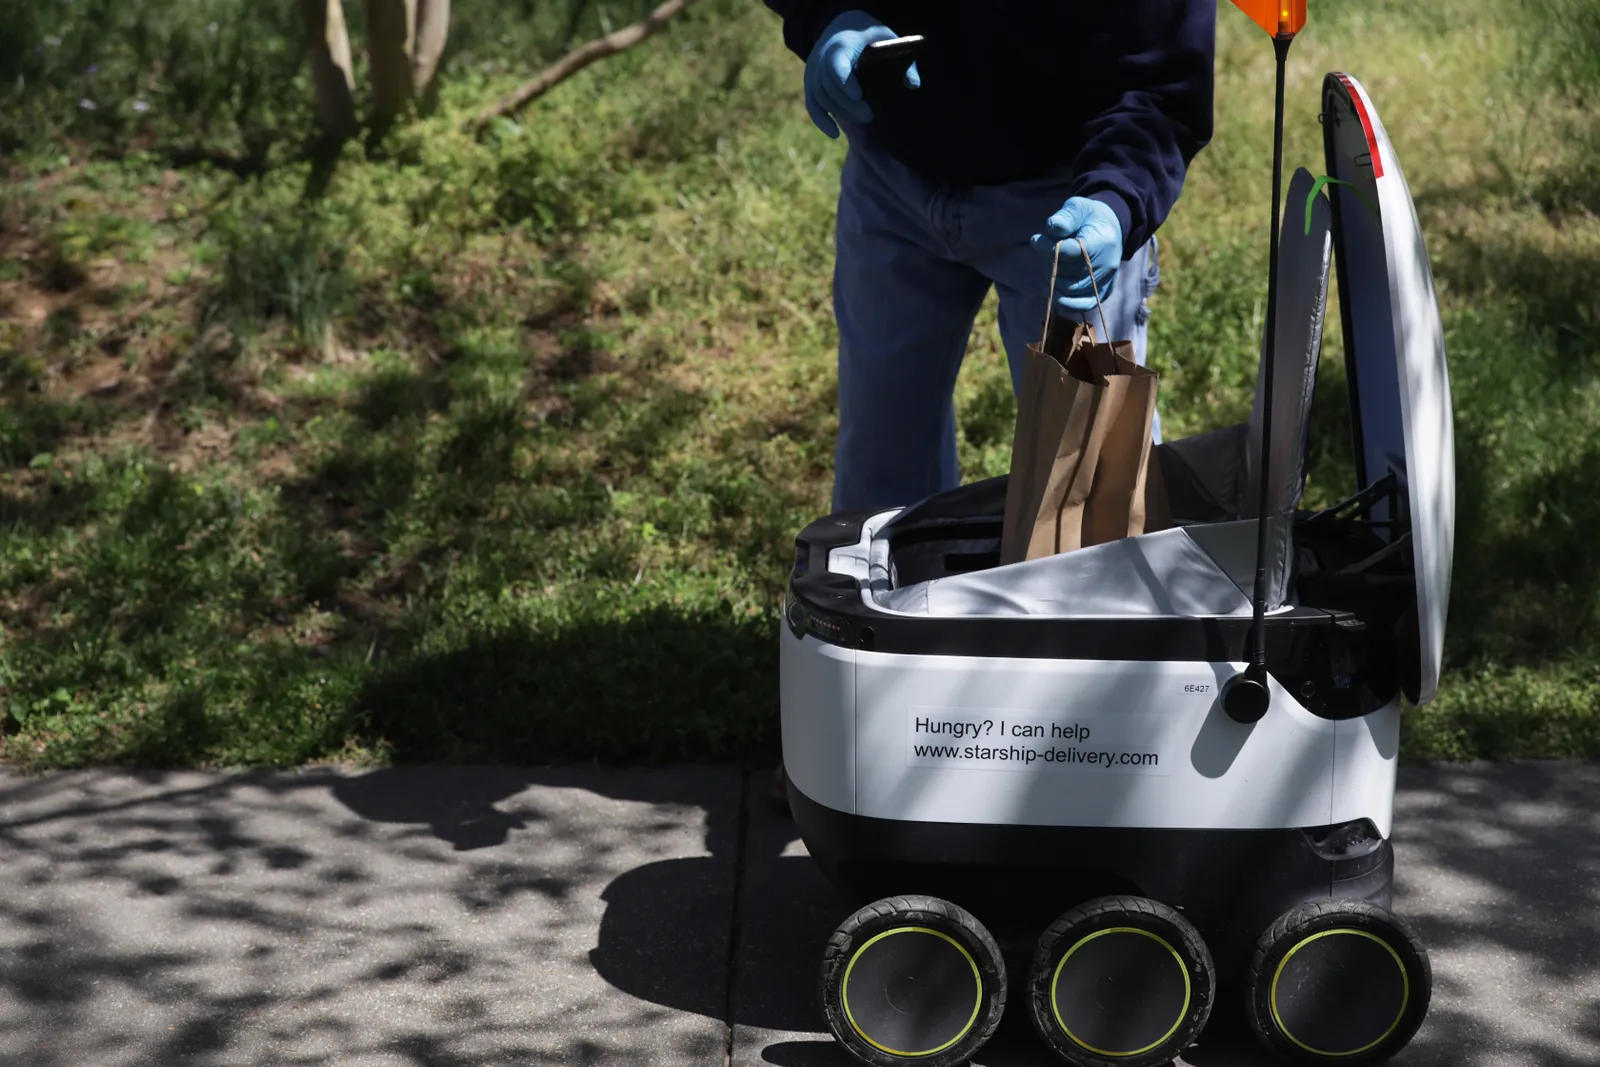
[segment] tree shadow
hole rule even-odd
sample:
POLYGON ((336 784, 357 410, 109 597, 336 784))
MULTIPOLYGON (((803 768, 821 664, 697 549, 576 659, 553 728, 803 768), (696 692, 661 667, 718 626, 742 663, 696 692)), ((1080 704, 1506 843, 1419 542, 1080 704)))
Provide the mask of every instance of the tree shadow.
POLYGON ((700 761, 710 753, 776 758, 776 642, 771 619, 657 608, 613 620, 575 621, 552 634, 524 625, 471 640, 461 648, 400 659, 364 688, 358 713, 370 737, 381 738, 401 758, 534 763, 588 753, 609 763, 700 761))
MULTIPOLYGON (((702 812, 736 813, 739 775, 726 769, 622 774, 590 770, 420 767, 360 774, 329 769, 224 776, 90 773, 0 779, 0 835, 10 855, 0 913, 0 1059, 44 1067, 90 1062, 314 1064, 338 1060, 464 1067, 620 1062, 702 1063, 726 1045, 719 1014, 678 1018, 610 991, 587 962, 608 881, 662 856, 698 856, 708 836, 718 856, 733 852, 736 819, 704 821, 702 812)), ((634 947, 639 966, 705 991, 708 1009, 721 1003, 733 878, 732 863, 704 861, 672 899, 657 899, 634 947)))
POLYGON ((0 414, 0 464, 15 467, 26 465, 36 456, 55 453, 64 442, 75 436, 102 426, 106 420, 100 412, 81 404, 42 396, 27 390, 18 390, 4 398, 4 410, 0 414))
POLYGON ((93 491, 80 483, 74 484, 63 479, 52 479, 43 492, 25 496, 0 489, 0 527, 22 528, 36 534, 47 534, 72 520, 92 499, 93 491))
MULTIPOLYGON (((1417 925, 1434 958, 1435 988, 1431 1017, 1418 1038, 1393 1061, 1403 1067, 1498 1067, 1502 1064, 1575 1067, 1600 1055, 1600 968, 1593 951, 1600 938, 1592 904, 1600 890, 1600 842, 1586 799, 1600 783, 1600 765, 1548 764, 1403 769, 1396 840, 1400 872, 1396 910, 1417 925), (1506 979, 1514 980, 1517 992, 1507 995, 1506 979)), ((850 909, 805 856, 791 823, 766 811, 759 796, 764 780, 755 777, 747 802, 731 1020, 735 1028, 735 1062, 765 1062, 790 1067, 841 1067, 849 1061, 827 1036, 816 994, 818 967, 825 940, 850 909)), ((633 995, 680 1011, 705 1012, 709 1006, 663 973, 654 975, 627 967, 629 944, 650 939, 638 916, 683 873, 678 864, 663 863, 635 870, 612 884, 593 964, 609 982, 633 995)), ((1224 985, 1206 1031, 1182 1061, 1197 1067, 1264 1067, 1278 1061, 1260 1046, 1245 1021, 1240 988, 1224 985)), ((974 1062, 985 1067, 1040 1067, 1056 1062, 1035 1036, 1021 1004, 1015 997, 999 1032, 974 1062)))
MULTIPOLYGON (((826 1035, 814 995, 821 946, 848 909, 800 848, 793 825, 764 806, 765 777, 716 767, 637 771, 488 765, 226 775, 81 773, 0 779, 0 837, 13 859, 0 876, 0 1057, 50 1067, 136 1053, 140 1062, 212 1064, 273 1047, 273 1061, 294 1065, 385 1054, 401 1064, 700 1062, 721 1057, 731 1024, 735 1062, 817 1067, 847 1062, 826 1035)), ((1492 767, 1404 768, 1397 815, 1398 910, 1418 927, 1435 961, 1433 1012, 1418 1039, 1394 1061, 1402 1067, 1579 1067, 1600 1053, 1600 922, 1592 905, 1600 888, 1600 840, 1589 800, 1600 785, 1600 765, 1523 764, 1492 767)), ((1208 1031, 1184 1059, 1195 1067, 1255 1067, 1266 1064, 1225 988, 1208 1031)), ((979 1067, 1019 1067, 1052 1063, 1015 1003, 979 1067)))
POLYGON ((1489 659, 1497 663, 1546 662, 1592 645, 1594 638, 1594 591, 1600 584, 1600 553, 1595 552, 1590 532, 1600 520, 1600 501, 1593 489, 1600 481, 1600 446, 1589 446, 1562 456, 1559 463, 1501 496, 1497 506, 1516 518, 1490 524, 1484 480, 1495 467, 1494 450, 1472 434, 1460 441, 1459 469, 1464 475, 1460 500, 1462 517, 1479 535, 1463 539, 1456 562, 1456 573, 1476 578, 1459 584, 1459 608, 1452 604, 1453 644, 1457 656, 1489 659))
POLYGON ((1396 814, 1399 865, 1398 906, 1415 925, 1433 957, 1435 992, 1431 1015, 1408 1062, 1469 1065, 1521 1063, 1567 1067, 1593 1062, 1600 1053, 1600 973, 1597 968, 1600 922, 1593 904, 1600 891, 1600 842, 1591 802, 1600 780, 1600 764, 1528 763, 1403 769, 1396 814))
MULTIPOLYGON (((83 478, 26 489, 49 472, 8 482, 0 501, 0 526, 39 536, 75 529, 74 565, 48 593, 61 607, 50 627, 28 614, 14 640, 43 694, 112 682, 130 659, 159 664, 178 640, 205 665, 171 684, 112 742, 111 757, 160 766, 194 765, 236 748, 218 703, 283 709, 296 685, 325 677, 365 678, 376 704, 359 694, 321 722, 290 726, 304 738, 267 757, 287 761, 325 755, 349 741, 399 744, 415 758, 539 760, 599 750, 619 737, 621 758, 694 758, 730 752, 726 707, 762 705, 748 670, 766 655, 771 622, 706 607, 675 612, 664 606, 623 631, 606 622, 553 646, 534 621, 519 622, 487 643, 467 640, 429 668, 443 582, 461 571, 463 556, 498 568, 477 587, 526 585, 553 565, 575 565, 529 533, 550 529, 552 542, 589 529, 595 536, 570 550, 598 587, 637 579, 639 546, 614 520, 610 486, 631 477, 704 416, 707 398, 647 368, 622 378, 592 335, 563 318, 581 301, 581 277, 572 292, 511 348, 446 350, 439 360, 382 360, 335 398, 315 393, 283 398, 271 415, 286 428, 322 422, 337 428, 312 440, 288 428, 265 446, 261 474, 270 504, 202 493, 182 470, 109 456, 96 485, 83 478), (421 702, 447 707, 460 687, 451 670, 478 677, 493 728, 456 730, 421 702), (612 680, 596 721, 618 720, 605 738, 586 731, 579 708, 592 696, 587 678, 612 680), (598 460, 589 468, 545 459, 565 447, 568 432, 593 441, 598 460), (624 704, 664 702, 670 707, 643 732, 624 726, 624 704), (527 730, 527 714, 552 718, 550 731, 527 730), (501 727, 527 740, 501 753, 501 727), (522 662, 498 683, 493 680, 501 660, 522 662), (111 650, 111 659, 69 653, 74 648, 111 650), (693 707, 693 690, 703 690, 712 707, 693 707), (130 561, 141 554, 151 562, 135 576, 130 561)), ((0 428, 11 461, 50 451, 84 429, 82 411, 41 399, 0 428)), ((613 609, 580 596, 574 611, 610 617, 613 609)), ((136 413, 97 407, 111 425, 136 413)), ((749 750, 771 739, 731 737, 749 750)), ((88 739, 94 758, 106 758, 103 741, 88 739)), ((24 586, 18 604, 46 594, 24 586)))
POLYGON ((1547 337, 1557 357, 1554 366, 1537 368, 1563 382, 1589 381, 1598 372, 1597 355, 1600 351, 1600 253, 1593 245, 1578 247, 1537 242, 1517 233, 1472 236, 1454 235, 1432 264, 1436 278, 1461 297, 1497 304, 1510 302, 1524 314, 1534 344, 1547 337))

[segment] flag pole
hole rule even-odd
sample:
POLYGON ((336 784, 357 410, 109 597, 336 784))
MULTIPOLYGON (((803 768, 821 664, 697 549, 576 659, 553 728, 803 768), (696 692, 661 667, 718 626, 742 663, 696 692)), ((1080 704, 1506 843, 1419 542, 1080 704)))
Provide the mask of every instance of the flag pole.
POLYGON ((1276 63, 1272 177, 1271 227, 1269 235, 1269 272, 1265 332, 1262 423, 1257 465, 1258 499, 1256 563, 1252 601, 1251 655, 1245 672, 1231 679, 1222 692, 1224 710, 1238 722, 1255 722, 1265 714, 1270 703, 1264 618, 1270 576, 1267 556, 1270 526, 1278 517, 1271 514, 1270 464, 1273 414, 1277 310, 1286 61, 1297 27, 1289 23, 1287 10, 1279 18, 1273 41, 1276 63))

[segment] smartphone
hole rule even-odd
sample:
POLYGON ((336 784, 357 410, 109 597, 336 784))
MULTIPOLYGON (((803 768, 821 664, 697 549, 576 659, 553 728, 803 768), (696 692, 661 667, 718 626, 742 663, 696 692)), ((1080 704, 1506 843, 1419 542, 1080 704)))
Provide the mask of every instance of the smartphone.
POLYGON ((876 97, 880 98, 898 87, 903 87, 905 73, 924 51, 925 38, 920 35, 909 35, 870 44, 865 50, 856 65, 855 74, 862 88, 864 98, 869 101, 876 97))

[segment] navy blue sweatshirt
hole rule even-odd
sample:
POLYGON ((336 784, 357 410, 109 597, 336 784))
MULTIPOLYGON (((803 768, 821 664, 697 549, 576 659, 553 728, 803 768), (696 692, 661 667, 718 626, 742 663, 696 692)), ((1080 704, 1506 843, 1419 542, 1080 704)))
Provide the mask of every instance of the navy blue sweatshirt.
POLYGON ((1041 177, 1064 165, 1073 171, 1062 197, 1088 196, 1111 205, 1122 223, 1126 255, 1139 249, 1162 224, 1179 197, 1190 161, 1212 138, 1216 0, 764 0, 782 19, 787 47, 804 59, 832 19, 845 10, 864 10, 899 35, 922 34, 928 39, 918 65, 922 85, 914 91, 900 89, 874 104, 869 136, 895 157, 932 180, 956 186, 987 185, 1041 177))

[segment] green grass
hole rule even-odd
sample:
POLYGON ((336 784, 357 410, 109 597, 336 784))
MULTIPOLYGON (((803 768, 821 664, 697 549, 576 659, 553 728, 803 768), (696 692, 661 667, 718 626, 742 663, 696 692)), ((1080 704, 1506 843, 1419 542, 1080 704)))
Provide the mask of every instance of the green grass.
MULTIPOLYGON (((0 120, 0 150, 14 160, 0 187, 0 686, 6 760, 29 765, 293 763, 329 759, 770 759, 776 755, 776 606, 797 528, 826 509, 835 423, 830 297, 832 216, 843 149, 810 128, 800 102, 799 69, 760 5, 706 0, 655 40, 588 70, 481 143, 455 132, 455 121, 564 45, 602 29, 589 5, 462 3, 439 111, 372 150, 350 146, 322 200, 306 203, 308 110, 294 29, 262 5, 28 4, 24 30, 0 43, 0 84, 21 86, 0 120)), ((1292 57, 1287 162, 1321 173, 1317 88, 1325 70, 1348 69, 1373 93, 1416 195, 1445 310, 1458 423, 1459 531, 1446 680, 1438 702, 1409 716, 1404 754, 1415 759, 1599 754, 1600 440, 1600 188, 1587 51, 1519 35, 1512 0, 1320 3, 1292 57)), ((1163 236, 1163 288, 1155 300, 1151 345, 1169 434, 1193 433, 1242 417, 1248 406, 1265 271, 1272 50, 1236 11, 1221 17, 1217 132, 1163 236)), ((1005 469, 1014 410, 990 304, 981 316, 958 390, 962 465, 969 478, 1005 469)), ((1339 331, 1331 326, 1316 416, 1312 502, 1340 497, 1349 478, 1339 331)))

